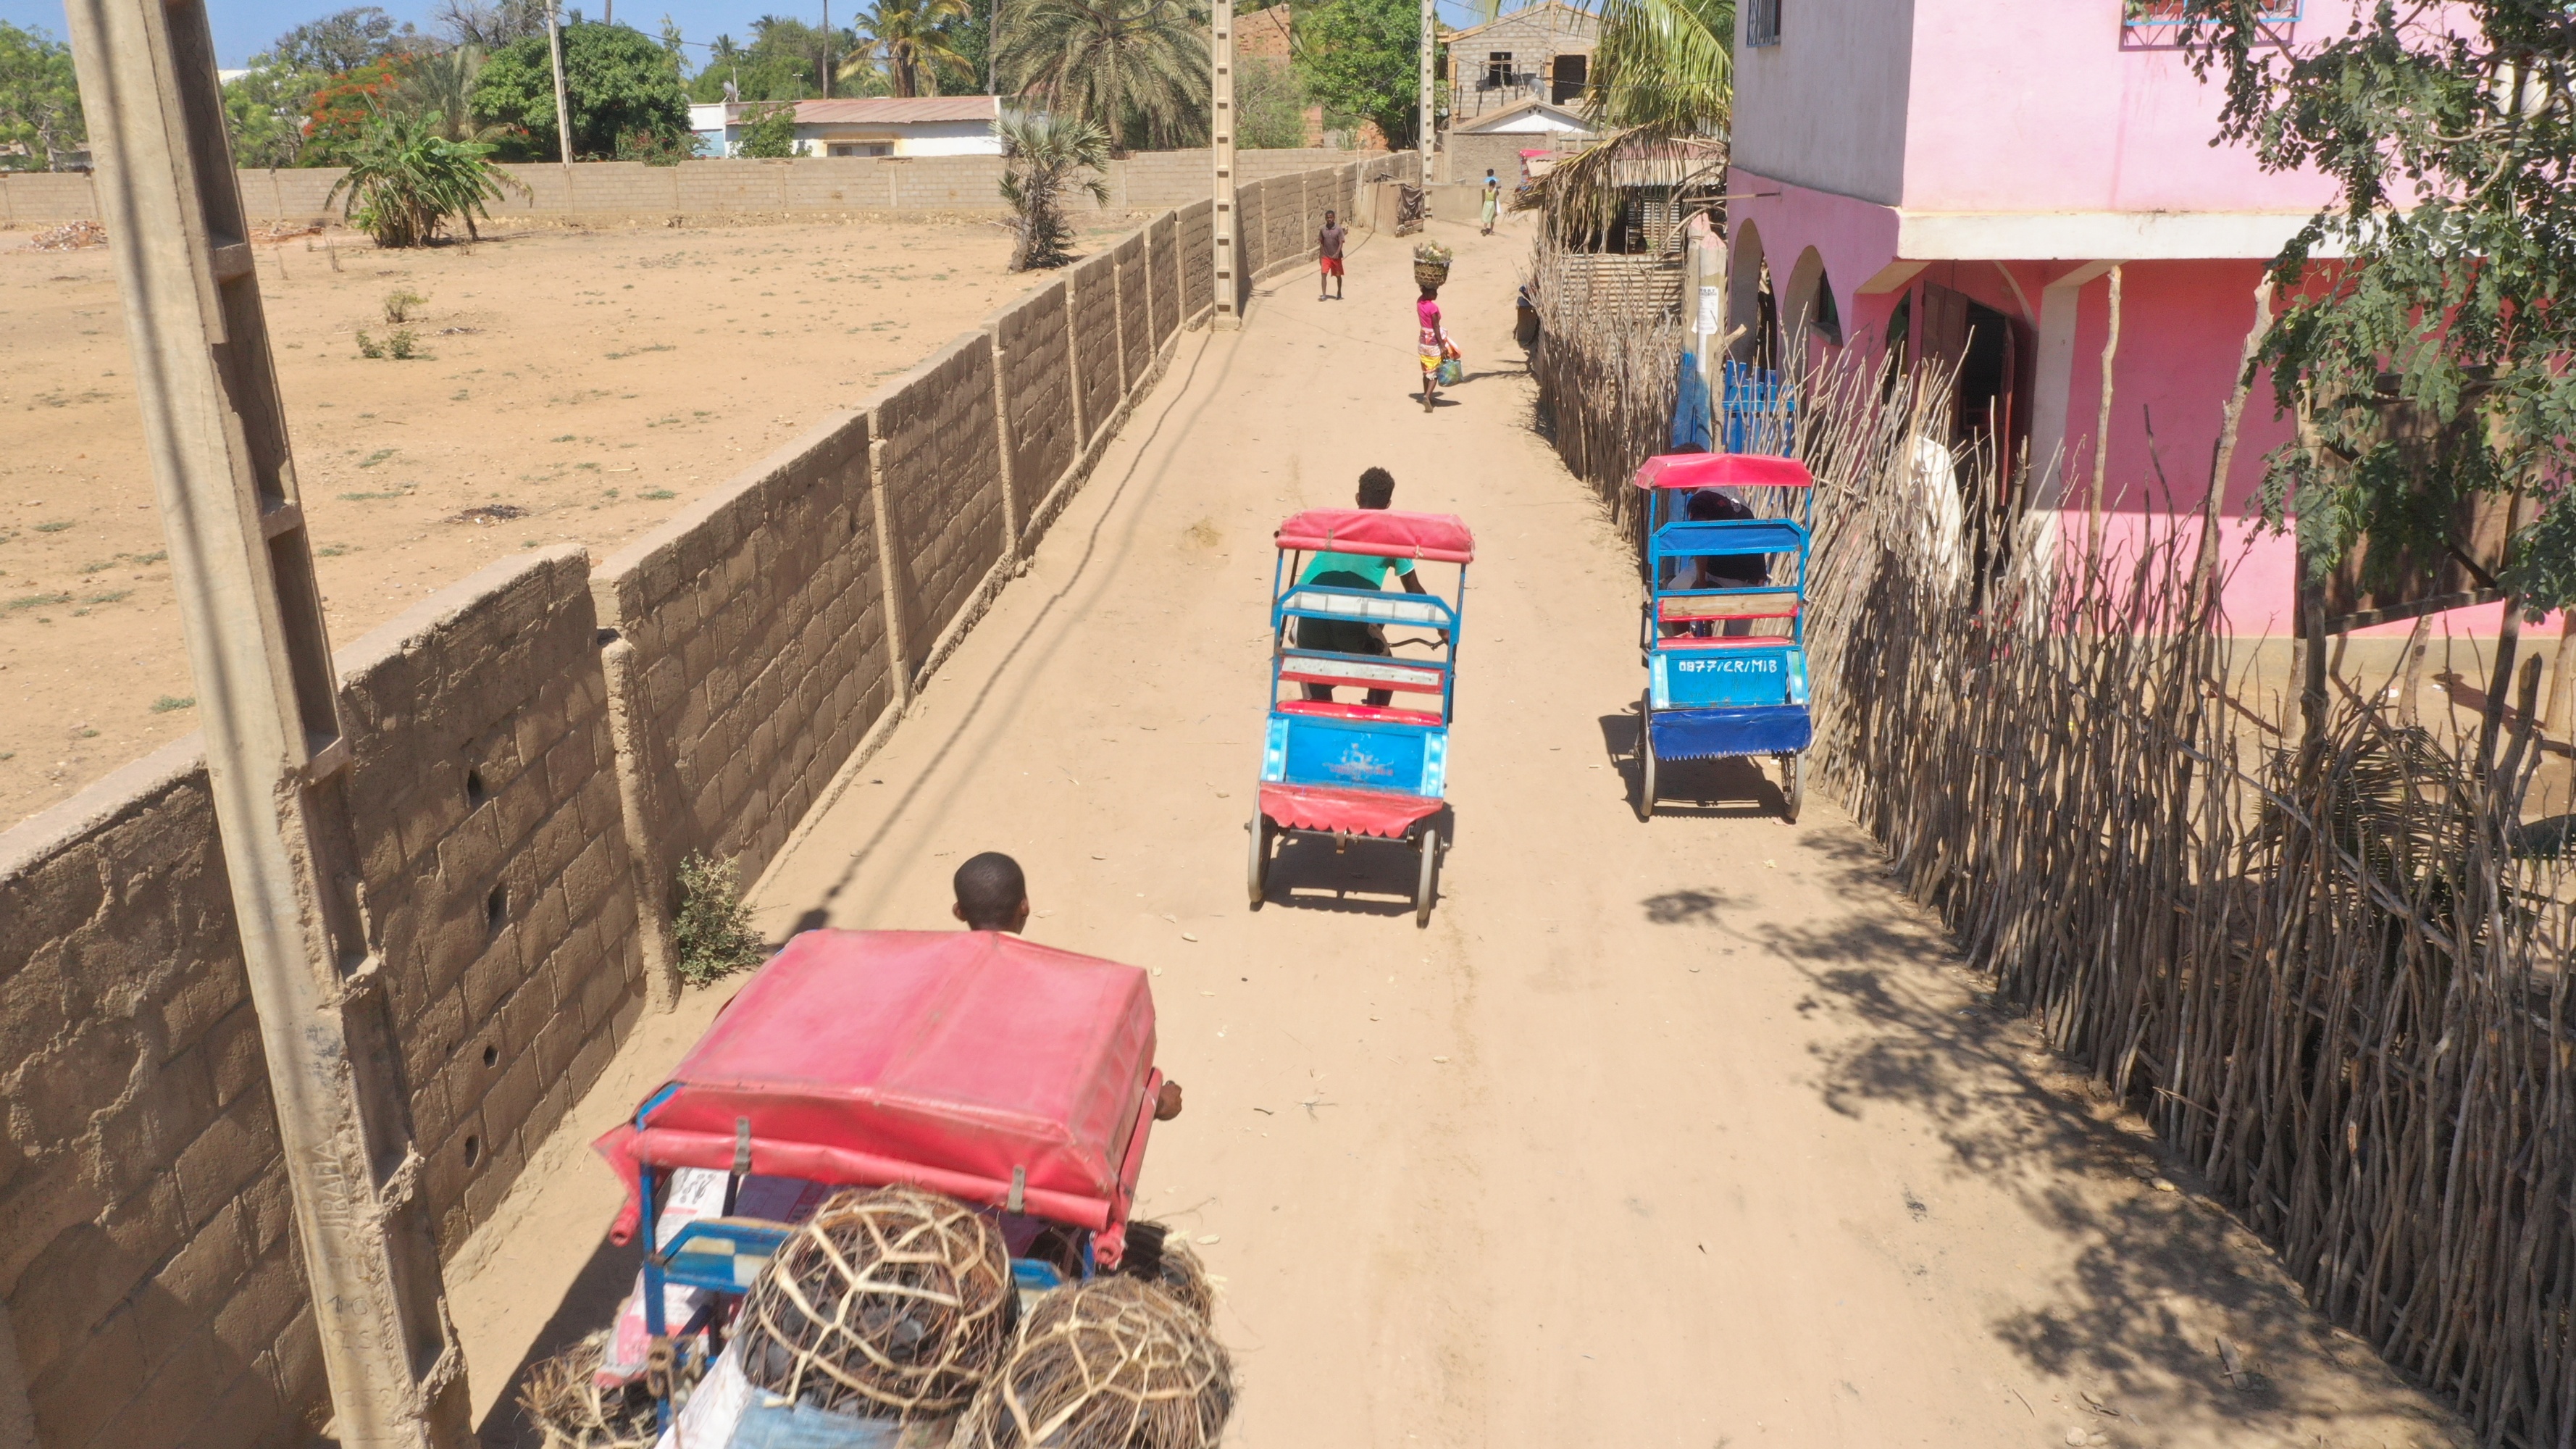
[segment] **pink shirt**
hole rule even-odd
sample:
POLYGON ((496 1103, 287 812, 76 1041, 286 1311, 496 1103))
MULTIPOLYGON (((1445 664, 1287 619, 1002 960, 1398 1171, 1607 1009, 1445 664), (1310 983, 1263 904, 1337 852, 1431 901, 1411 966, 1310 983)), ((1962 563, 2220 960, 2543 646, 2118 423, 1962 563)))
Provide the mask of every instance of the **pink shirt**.
POLYGON ((1417 302, 1417 313, 1420 325, 1419 344, 1426 349, 1437 348, 1444 340, 1441 328, 1441 312, 1435 300, 1425 298, 1417 302))

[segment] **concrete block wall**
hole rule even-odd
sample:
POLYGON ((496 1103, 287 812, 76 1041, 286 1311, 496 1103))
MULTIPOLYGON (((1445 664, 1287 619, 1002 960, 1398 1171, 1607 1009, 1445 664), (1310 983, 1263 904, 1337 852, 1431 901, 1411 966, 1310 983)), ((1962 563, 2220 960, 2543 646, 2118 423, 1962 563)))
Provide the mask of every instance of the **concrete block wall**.
POLYGON ((1118 331, 1122 371, 1129 392, 1150 372, 1155 346, 1153 335, 1146 232, 1141 230, 1126 237, 1112 251, 1119 308, 1118 331))
POLYGON ((354 746, 349 795, 372 930, 398 1032, 427 1201, 450 1250, 488 1218, 529 1157, 602 1070, 643 1010, 646 987, 609 724, 587 557, 570 545, 498 562, 412 608, 342 652, 344 723, 354 746))
POLYGON ((874 485, 888 532, 884 556, 902 626, 902 669, 907 677, 927 662, 937 639, 966 608, 1011 541, 1005 537, 1000 438, 995 417, 994 356, 989 337, 980 331, 959 338, 909 372, 869 406, 875 442, 874 485))
POLYGON ((595 566, 591 582, 601 624, 620 636, 609 665, 621 715, 614 726, 628 785, 628 834, 637 854, 649 930, 659 930, 680 863, 693 852, 739 861, 746 880, 756 876, 893 695, 874 509, 868 478, 869 422, 863 413, 832 414, 713 493, 595 566))
POLYGON ((1214 293, 1212 254, 1213 246, 1213 201, 1202 199, 1178 211, 1181 259, 1182 310, 1193 323, 1212 308, 1214 293))
MULTIPOLYGON (((443 1252, 455 1253, 668 983, 667 924, 677 863, 692 850, 733 858, 754 879, 842 769, 902 714, 887 638, 894 623, 916 661, 1011 576, 1011 563, 1091 465, 1121 412, 1154 379, 1183 319, 1207 310, 1210 208, 1204 199, 1052 280, 851 413, 834 414, 646 537, 595 565, 571 548, 502 560, 353 644, 339 656, 371 944, 379 952, 443 1252)), ((0 1293, 42 1449, 203 1449, 303 1445, 326 1415, 325 1392, 272 1107, 199 747, 192 736, 0 836, 0 1293)))
POLYGON ((0 176, 0 228, 31 229, 77 219, 95 219, 99 214, 92 177, 81 173, 17 173, 0 176))
POLYGON ((1114 415, 1125 390, 1118 339, 1116 280, 1113 255, 1103 252, 1072 265, 1064 280, 1071 300, 1075 372, 1079 393, 1079 414, 1086 444, 1102 432, 1114 415))
POLYGON ((997 355, 1009 448, 1010 516, 1021 529, 1034 526, 1040 505, 1082 451, 1083 435, 1076 409, 1076 393, 1070 370, 1072 351, 1067 289, 1060 280, 1017 302, 986 324, 997 355))

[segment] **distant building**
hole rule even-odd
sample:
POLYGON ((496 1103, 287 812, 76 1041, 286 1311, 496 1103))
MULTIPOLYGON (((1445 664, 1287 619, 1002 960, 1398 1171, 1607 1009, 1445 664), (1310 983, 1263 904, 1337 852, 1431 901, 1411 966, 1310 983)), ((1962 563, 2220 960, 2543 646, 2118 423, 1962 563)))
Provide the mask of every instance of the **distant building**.
MULTIPOLYGON (((1238 62, 1259 58, 1286 65, 1294 63, 1291 5, 1280 3, 1261 10, 1238 13, 1235 29, 1238 62)), ((1302 144, 1311 147, 1326 145, 1322 106, 1313 104, 1305 109, 1302 144)))
POLYGON ((1598 22, 1593 15, 1557 0, 1549 0, 1447 35, 1450 125, 1459 128, 1490 113, 1533 100, 1579 110, 1589 81, 1589 65, 1596 43, 1598 22))
POLYGON ((1447 140, 1452 181, 1477 182, 1491 168, 1508 189, 1528 178, 1526 156, 1549 160, 1561 153, 1569 154, 1580 144, 1591 139, 1594 134, 1574 103, 1561 104, 1530 98, 1453 127, 1447 140))
MULTIPOLYGON (((1000 102, 993 96, 808 100, 796 102, 795 145, 800 156, 895 156, 1000 155, 1002 145, 993 130, 1000 102)), ((760 103, 716 103, 691 105, 691 124, 703 156, 737 156, 746 124, 767 108, 760 103)))

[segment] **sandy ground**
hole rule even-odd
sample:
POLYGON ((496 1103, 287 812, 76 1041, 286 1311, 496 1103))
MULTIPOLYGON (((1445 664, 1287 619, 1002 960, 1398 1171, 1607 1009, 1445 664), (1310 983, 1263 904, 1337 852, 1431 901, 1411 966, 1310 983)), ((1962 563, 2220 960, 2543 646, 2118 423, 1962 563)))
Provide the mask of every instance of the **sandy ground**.
MULTIPOLYGON (((1188 1087, 1187 1113, 1156 1130, 1142 1188, 1149 1212, 1184 1225, 1225 1285, 1219 1321, 1244 1387, 1229 1441, 1240 1446, 1888 1445, 2423 1446, 2465 1443, 2452 1419, 2306 1310, 2264 1249, 2160 1156, 2140 1124, 2058 1073, 2028 1024, 1996 1014, 1931 922, 1888 888, 1878 852, 1829 801, 1785 826, 1771 784, 1739 764, 1698 774, 1705 808, 1675 800, 1648 826, 1632 815, 1633 580, 1615 541, 1530 428, 1529 388, 1507 339, 1518 234, 1435 226, 1461 254, 1447 303, 1477 375, 1432 417, 1411 401, 1410 294, 1401 247, 1383 238, 1354 250, 1349 302, 1323 305, 1283 277, 1236 335, 1195 333, 1038 556, 927 690, 917 710, 754 893, 765 926, 941 927, 953 865, 981 848, 1015 852, 1032 876, 1036 939, 1147 965, 1155 974, 1162 1066, 1188 1087), (1364 465, 1396 473, 1399 506, 1464 513, 1477 530, 1451 766, 1457 837, 1428 930, 1411 922, 1412 853, 1387 845, 1287 850, 1265 909, 1247 912, 1242 879, 1261 721, 1270 525, 1299 506, 1341 504, 1364 465), (2239 1348, 2253 1377, 2224 1374, 2219 1340, 2239 1348)), ((504 1396, 518 1367, 603 1320, 634 1271, 633 1253, 598 1246, 616 1188, 581 1146, 653 1087, 723 999, 721 988, 649 1022, 450 1275, 487 1445, 533 1443, 504 1396)))
MULTIPOLYGON (((960 219, 853 224, 531 231, 475 245, 390 254, 347 232, 259 246, 260 275, 333 637, 344 645, 417 598, 504 554, 569 538, 603 556, 833 408, 855 402, 1031 284, 1006 272, 1007 236, 988 222, 960 219), (424 298, 408 308, 419 357, 364 359, 356 333, 387 339, 386 298, 398 292, 424 298)), ((62 798, 101 774, 194 727, 191 683, 135 404, 125 325, 108 249, 31 252, 26 234, 0 233, 0 827, 62 798)), ((1130 224, 1104 218, 1100 236, 1130 224)))

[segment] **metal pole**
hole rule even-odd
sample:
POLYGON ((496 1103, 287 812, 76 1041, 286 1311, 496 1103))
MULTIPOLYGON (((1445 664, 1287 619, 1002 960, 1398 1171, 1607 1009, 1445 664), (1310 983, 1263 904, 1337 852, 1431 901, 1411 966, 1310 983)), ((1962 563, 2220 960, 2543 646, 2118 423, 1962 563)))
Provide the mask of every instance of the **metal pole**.
POLYGON ((556 107, 558 116, 559 158, 565 169, 566 193, 565 204, 568 211, 572 205, 570 186, 573 155, 569 125, 568 101, 556 0, 548 0, 547 23, 556 107))
POLYGON ((204 733, 209 781, 247 985, 256 1013, 338 1442, 349 1449, 461 1449, 473 1439, 463 1359, 446 1311, 438 1246, 422 1184, 429 1173, 412 1140, 406 1091, 347 806, 351 751, 337 711, 337 688, 202 0, 71 0, 67 15, 124 308, 142 417, 204 733))
POLYGON ((1435 179, 1432 167, 1436 143, 1434 93, 1436 53, 1437 0, 1421 0, 1418 101, 1418 127, 1417 148, 1423 163, 1422 181, 1425 186, 1432 185, 1435 179))
POLYGON ((1212 329, 1221 331, 1239 329, 1242 279, 1238 274, 1238 260, 1235 161, 1235 46, 1231 0, 1217 0, 1212 7, 1212 111, 1211 126, 1214 178, 1213 201, 1213 257, 1214 279, 1212 329))
POLYGON ((832 34, 829 19, 829 0, 824 0, 822 8, 822 51, 823 57, 822 66, 821 99, 831 98, 832 64, 832 34))

